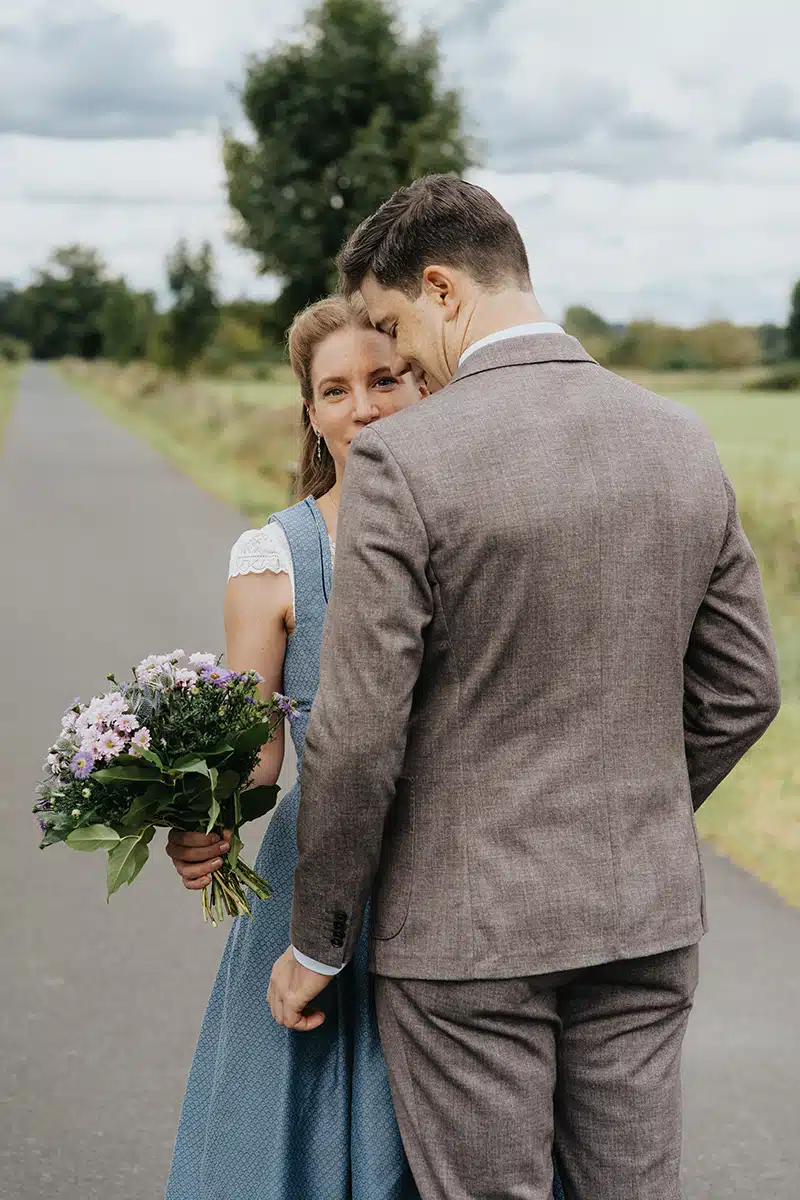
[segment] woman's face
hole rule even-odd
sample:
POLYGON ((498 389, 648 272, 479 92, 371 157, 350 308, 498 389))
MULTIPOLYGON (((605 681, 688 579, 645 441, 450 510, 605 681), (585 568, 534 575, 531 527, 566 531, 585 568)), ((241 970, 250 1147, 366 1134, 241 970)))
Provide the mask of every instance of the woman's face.
POLYGON ((309 413, 313 427, 323 438, 340 472, 344 467, 351 442, 360 430, 374 421, 406 407, 428 393, 425 388, 411 373, 396 374, 400 364, 391 338, 377 331, 350 327, 331 334, 319 344, 314 355, 311 372, 313 392, 309 413))

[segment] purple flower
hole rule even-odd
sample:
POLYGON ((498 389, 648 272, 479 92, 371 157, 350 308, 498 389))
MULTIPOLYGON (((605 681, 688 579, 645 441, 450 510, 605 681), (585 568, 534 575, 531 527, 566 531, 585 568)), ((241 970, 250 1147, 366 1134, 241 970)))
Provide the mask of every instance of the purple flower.
POLYGON ((78 751, 73 758, 70 765, 72 773, 77 779, 84 780, 90 775, 94 767, 95 763, 93 754, 88 751, 78 751))
POLYGON ((43 819, 39 818, 38 822, 41 833, 44 834, 48 831, 48 826, 47 822, 43 819))
POLYGON ((293 721, 299 719, 299 714, 295 706, 295 702, 291 699, 279 693, 274 693, 274 698, 277 703, 279 709, 289 721, 293 721))
POLYGON ((34 812, 39 812, 49 810, 52 808, 52 804, 49 798, 43 798, 37 802, 34 808, 34 812))
POLYGON ((234 673, 220 667, 207 665, 201 668, 199 674, 202 681, 216 687, 222 688, 228 685, 234 678, 234 673))

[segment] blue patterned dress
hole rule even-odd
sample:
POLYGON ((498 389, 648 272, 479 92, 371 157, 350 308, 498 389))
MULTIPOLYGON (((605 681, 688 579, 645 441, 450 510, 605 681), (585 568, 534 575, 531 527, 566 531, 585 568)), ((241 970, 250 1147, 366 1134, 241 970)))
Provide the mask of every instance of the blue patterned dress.
MULTIPOLYGON (((289 944, 292 893, 297 854, 295 829, 299 800, 299 783, 280 800, 266 833, 254 866, 271 884, 273 897, 264 903, 254 899, 253 919, 241 918, 233 923, 206 1012, 189 1077, 165 1200, 419 1200, 402 1148, 380 1044, 367 965, 368 915, 355 957, 319 998, 327 1019, 318 1031, 297 1034, 276 1025, 265 1000, 272 965, 289 944)), ((291 728, 300 767, 310 709, 318 687, 321 638, 332 573, 330 542, 322 516, 314 500, 307 500, 272 518, 280 523, 291 548, 295 587, 295 631, 287 641, 283 690, 297 702, 301 715, 291 728)))

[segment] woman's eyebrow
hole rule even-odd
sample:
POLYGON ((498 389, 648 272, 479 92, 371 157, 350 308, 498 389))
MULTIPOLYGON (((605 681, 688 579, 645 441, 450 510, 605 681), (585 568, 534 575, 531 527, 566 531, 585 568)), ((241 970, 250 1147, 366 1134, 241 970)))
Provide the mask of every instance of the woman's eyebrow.
POLYGON ((339 384, 346 383, 347 381, 344 377, 338 376, 329 376, 331 377, 326 377, 319 381, 318 385, 320 388, 328 384, 334 383, 339 384))

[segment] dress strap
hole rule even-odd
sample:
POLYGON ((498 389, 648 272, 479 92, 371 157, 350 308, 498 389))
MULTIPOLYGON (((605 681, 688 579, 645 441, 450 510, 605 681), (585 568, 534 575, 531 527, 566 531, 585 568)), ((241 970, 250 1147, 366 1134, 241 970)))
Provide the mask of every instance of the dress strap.
POLYGON ((270 522, 277 522, 283 529, 290 547, 294 571, 295 589, 295 614, 298 627, 310 620, 314 624, 324 619, 324 611, 331 591, 332 567, 330 541, 324 520, 314 500, 309 498, 291 507, 270 517, 270 522))

